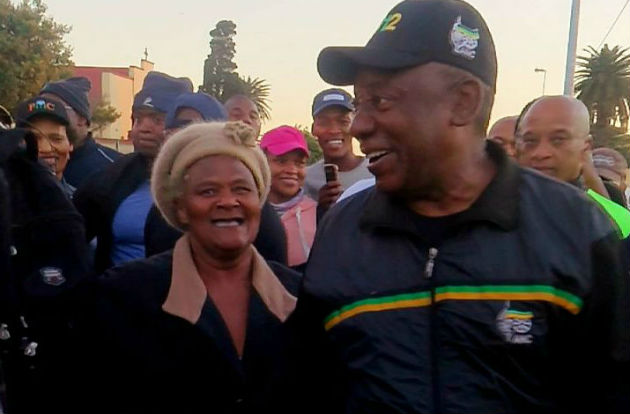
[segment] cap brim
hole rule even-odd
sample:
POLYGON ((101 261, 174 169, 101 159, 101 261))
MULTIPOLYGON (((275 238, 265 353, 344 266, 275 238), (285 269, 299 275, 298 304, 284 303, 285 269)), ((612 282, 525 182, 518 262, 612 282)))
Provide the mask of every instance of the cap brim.
POLYGON ((354 111, 354 107, 352 104, 340 102, 336 102, 332 101, 334 102, 329 102, 322 105, 317 108, 312 112, 312 116, 314 117, 324 110, 324 109, 332 107, 340 107, 346 109, 351 112, 354 111))
POLYGON ((597 167, 596 168, 596 169, 601 178, 602 177, 611 181, 618 182, 620 182, 622 178, 621 174, 618 173, 607 168, 597 167))
POLYGON ((47 118, 59 123, 66 127, 70 126, 69 125, 69 121, 58 115, 53 113, 35 113, 30 116, 25 118, 19 119, 16 122, 16 126, 21 127, 30 127, 35 120, 43 118, 47 118))
POLYGON ((279 145, 272 145, 266 146, 261 148, 275 156, 280 156, 296 150, 303 152, 307 157, 310 156, 308 149, 295 145, 287 145, 281 144, 279 145))
POLYGON ((386 70, 393 70, 406 68, 428 62, 431 60, 429 56, 421 56, 404 52, 388 49, 364 47, 327 47, 320 52, 317 63, 318 71, 323 80, 333 85, 344 86, 353 84, 359 68, 363 67, 386 70))

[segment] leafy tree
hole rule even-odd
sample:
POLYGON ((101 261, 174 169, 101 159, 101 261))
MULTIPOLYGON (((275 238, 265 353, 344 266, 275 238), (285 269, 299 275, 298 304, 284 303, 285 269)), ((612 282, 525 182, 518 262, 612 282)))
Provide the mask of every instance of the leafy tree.
POLYGON ((121 114, 112 106, 106 101, 100 101, 95 107, 92 112, 91 122, 92 130, 99 132, 120 118, 121 114))
POLYGON ((311 131, 307 128, 301 125, 295 125, 295 128, 301 131, 305 138, 307 143, 310 154, 310 156, 307 162, 308 165, 312 165, 318 161, 323 157, 323 152, 320 146, 316 137, 312 135, 311 131))
POLYGON ((244 79, 241 78, 241 94, 247 96, 255 103, 260 115, 262 121, 268 121, 271 117, 271 109, 269 105, 269 101, 270 85, 263 79, 248 77, 244 79))
POLYGON ((60 79, 70 74, 69 67, 71 63, 72 48, 65 43, 64 36, 70 32, 71 27, 56 22, 45 15, 47 9, 42 0, 24 0, 20 3, 14 5, 11 0, 0 0, 0 103, 8 108, 13 108, 21 101, 36 94, 47 81, 60 79))
POLYGON ((236 72, 237 66, 233 61, 235 54, 235 43, 233 39, 236 34, 236 27, 235 23, 229 20, 222 20, 217 23, 215 28, 209 32, 211 37, 210 44, 211 51, 204 63, 204 74, 203 85, 200 86, 200 90, 213 96, 222 102, 225 102, 227 98, 241 92, 242 88, 240 78, 236 72))
POLYGON ((576 84, 577 98, 583 101, 591 113, 591 124, 595 124, 599 127, 608 126, 618 126, 625 130, 628 126, 628 103, 630 99, 630 55, 627 48, 616 46, 611 49, 606 44, 599 52, 592 47, 585 48, 589 56, 579 56, 577 65, 580 69, 576 73, 576 84))
POLYGON ((256 105, 260 114, 262 121, 270 120, 271 109, 269 103, 270 86, 264 79, 240 76, 236 71, 237 65, 233 60, 236 54, 234 37, 236 33, 236 24, 229 20, 220 20, 210 34, 211 38, 210 45, 211 51, 204 63, 204 80, 199 90, 216 97, 220 102, 224 103, 232 96, 241 94, 249 97, 256 105))
POLYGON ((609 147, 617 150, 630 160, 630 137, 627 133, 630 97, 630 56, 629 49, 614 46, 611 50, 607 44, 599 52, 590 46, 584 50, 589 55, 578 57, 577 65, 580 69, 576 73, 576 84, 577 98, 583 101, 590 113, 591 131, 594 141, 595 147, 609 147))

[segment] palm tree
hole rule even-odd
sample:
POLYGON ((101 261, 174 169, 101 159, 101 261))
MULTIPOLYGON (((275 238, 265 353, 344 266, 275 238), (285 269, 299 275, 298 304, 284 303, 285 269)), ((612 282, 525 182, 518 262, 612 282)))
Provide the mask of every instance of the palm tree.
POLYGON ((612 126, 618 126, 625 131, 628 126, 628 122, 630 95, 630 58, 629 49, 616 46, 611 49, 606 44, 599 52, 591 46, 583 50, 590 55, 577 57, 577 65, 580 69, 576 73, 576 79, 577 83, 575 88, 578 93, 577 98, 583 101, 591 114, 591 123, 599 127, 612 126))
POLYGON ((269 96, 271 87, 266 80, 258 78, 252 78, 248 75, 247 78, 241 78, 242 86, 242 93, 250 98, 257 106, 262 121, 268 121, 271 117, 271 112, 269 96))

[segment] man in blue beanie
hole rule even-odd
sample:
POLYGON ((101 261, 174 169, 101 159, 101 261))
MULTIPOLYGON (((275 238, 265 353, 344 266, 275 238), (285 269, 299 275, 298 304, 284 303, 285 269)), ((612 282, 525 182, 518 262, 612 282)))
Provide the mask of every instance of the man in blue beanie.
POLYGON ((142 90, 135 96, 132 109, 133 122, 131 136, 135 149, 134 153, 123 156, 100 174, 92 177, 75 193, 75 205, 84 218, 88 240, 97 237, 97 243, 95 259, 95 270, 100 273, 112 266, 145 256, 145 240, 144 235, 147 216, 153 202, 149 187, 150 169, 163 141, 166 116, 180 94, 192 91, 192 82, 186 78, 175 78, 159 72, 150 72, 145 79, 142 90))
POLYGON ((186 78, 174 78, 158 72, 150 72, 145 79, 142 90, 135 96, 132 108, 132 115, 133 121, 131 135, 135 151, 143 154, 150 159, 154 159, 164 140, 165 125, 166 115, 173 106, 177 97, 181 94, 187 92, 192 93, 192 82, 186 78))
POLYGON ((122 155, 116 151, 97 143, 89 130, 91 122, 91 114, 88 93, 92 87, 90 81, 84 77, 75 77, 67 79, 48 83, 40 90, 39 95, 45 98, 52 98, 62 102, 69 118, 68 136, 74 148, 72 155, 64 173, 64 177, 71 186, 76 187, 81 185, 84 180, 92 174, 103 169, 111 164, 122 155))

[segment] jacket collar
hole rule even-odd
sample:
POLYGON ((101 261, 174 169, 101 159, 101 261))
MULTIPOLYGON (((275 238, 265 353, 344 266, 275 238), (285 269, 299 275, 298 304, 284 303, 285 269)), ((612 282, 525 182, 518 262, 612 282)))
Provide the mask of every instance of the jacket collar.
MULTIPOLYGON (((507 231, 514 229, 517 225, 518 217, 520 168, 513 162, 497 144, 487 141, 486 152, 497 168, 496 175, 477 200, 473 203, 469 209, 457 214, 456 225, 474 222, 490 222, 507 231)), ((374 189, 368 197, 366 204, 360 219, 360 226, 367 228, 387 228, 406 233, 416 233, 416 227, 411 224, 417 215, 405 206, 404 202, 374 189)))
MULTIPOLYGON (((162 306, 163 311, 182 318, 193 324, 197 323, 201 315, 204 304, 208 296, 207 290, 195 266, 191 251, 189 236, 185 235, 177 241, 173 253, 173 258, 171 282, 168 294, 162 306)), ((295 309, 297 298, 288 292, 256 249, 252 246, 254 254, 252 261, 252 284, 262 301, 271 313, 275 315, 283 323, 295 309)))
POLYGON ((91 132, 89 132, 81 146, 78 147, 73 150, 71 159, 79 158, 86 154, 88 154, 96 150, 97 146, 91 132))

